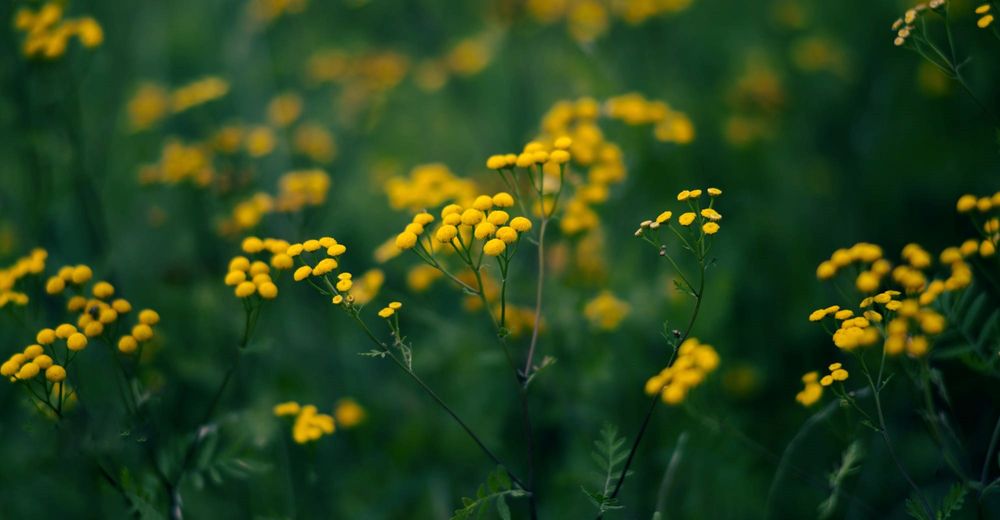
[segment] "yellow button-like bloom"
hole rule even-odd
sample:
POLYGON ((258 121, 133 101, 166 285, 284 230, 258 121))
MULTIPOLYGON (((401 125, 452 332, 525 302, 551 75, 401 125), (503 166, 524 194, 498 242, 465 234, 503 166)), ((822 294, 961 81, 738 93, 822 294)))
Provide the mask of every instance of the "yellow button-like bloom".
POLYGON ((692 212, 687 212, 678 217, 678 222, 683 226, 688 226, 692 224, 696 217, 696 214, 692 212))
POLYGON ((483 247, 483 252, 490 256, 497 256, 503 253, 506 248, 506 243, 502 240, 495 238, 486 242, 483 247))
POLYGON ((418 238, 416 234, 409 231, 405 231, 397 235, 395 242, 396 247, 402 250, 405 250, 413 248, 416 245, 418 238))

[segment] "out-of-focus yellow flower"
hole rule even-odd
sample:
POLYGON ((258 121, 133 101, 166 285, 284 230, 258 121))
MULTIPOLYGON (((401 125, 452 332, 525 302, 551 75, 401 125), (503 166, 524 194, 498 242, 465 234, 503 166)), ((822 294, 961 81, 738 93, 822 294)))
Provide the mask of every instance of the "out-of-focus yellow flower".
POLYGON ((629 314, 631 307, 628 303, 617 298, 609 290, 604 290, 586 304, 583 311, 584 315, 593 327, 608 331, 617 329, 626 316, 629 314))

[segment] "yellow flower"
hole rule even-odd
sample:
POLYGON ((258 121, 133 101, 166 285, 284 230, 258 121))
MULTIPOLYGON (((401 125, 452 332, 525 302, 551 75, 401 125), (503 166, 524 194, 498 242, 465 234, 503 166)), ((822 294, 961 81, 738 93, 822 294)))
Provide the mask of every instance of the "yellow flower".
POLYGON ((130 354, 136 351, 138 347, 138 343, 137 339, 133 336, 129 335, 123 335, 119 340, 117 344, 118 350, 124 354, 130 354))
POLYGON ((155 325, 160 322, 160 317, 158 313, 151 309, 145 309, 139 312, 138 318, 139 322, 150 326, 155 325))
POLYGON ((483 249, 484 253, 490 256, 497 256, 501 254, 506 248, 506 243, 502 240, 495 238, 488 241, 484 244, 483 249))
POLYGON ((312 273, 312 268, 309 266, 300 266, 293 274, 293 279, 296 281, 300 281, 304 280, 309 277, 312 273))
POLYGON ((66 340, 67 348, 73 351, 78 351, 82 350, 86 347, 88 342, 87 337, 83 334, 78 332, 69 336, 66 340))
POLYGON ((688 226, 696 219, 696 214, 692 212, 687 212, 678 217, 678 222, 683 226, 688 226))
POLYGON ((655 220, 657 223, 661 223, 661 224, 668 221, 672 218, 672 212, 670 211, 665 211, 660 214, 659 214, 655 220))
POLYGON ((409 231, 404 231, 398 235, 395 241, 395 245, 401 250, 405 250, 413 248, 416 244, 418 239, 417 235, 409 231))
POLYGON ((614 296, 610 291, 604 290, 586 304, 583 311, 584 315, 594 327, 604 330, 613 330, 617 328, 630 311, 630 305, 614 296))
POLYGON ((519 233, 523 233, 530 230, 532 228, 532 224, 530 220, 524 217, 518 216, 510 220, 509 226, 519 233))
POLYGON ((709 222, 702 225, 702 229, 705 234, 712 235, 716 234, 719 231, 720 227, 717 223, 713 222, 709 222))
POLYGON ((46 379, 50 382, 57 383, 62 382, 66 377, 66 371, 64 367, 57 365, 52 365, 46 369, 45 375, 46 379))
POLYGON ((350 398, 345 398, 338 401, 335 408, 334 415, 337 423, 344 428, 351 428, 359 424, 364 421, 366 415, 364 409, 354 400, 350 398))
POLYGON ((298 402, 290 401, 288 402, 280 403, 274 406, 273 410, 274 416, 286 416, 295 415, 299 414, 301 408, 298 402))
POLYGON ((385 319, 389 318, 395 314, 395 310, 389 307, 384 307, 378 312, 378 316, 385 319))

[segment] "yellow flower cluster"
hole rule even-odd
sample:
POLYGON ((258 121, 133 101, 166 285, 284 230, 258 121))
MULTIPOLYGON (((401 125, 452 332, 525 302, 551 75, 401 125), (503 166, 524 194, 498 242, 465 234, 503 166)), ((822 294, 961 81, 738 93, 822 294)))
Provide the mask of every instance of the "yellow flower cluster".
POLYGON ((586 304, 583 311, 584 315, 593 327, 608 331, 616 329, 629 313, 631 308, 628 303, 617 298, 609 290, 604 290, 586 304))
POLYGON ((813 371, 803 375, 802 380, 804 387, 796 396, 796 401, 807 408, 819 401, 823 393, 823 387, 827 387, 832 385, 836 382, 842 382, 847 380, 849 376, 849 372, 844 368, 840 362, 833 363, 828 366, 829 373, 820 378, 818 371, 813 371))
POLYGON ((416 166, 411 171, 407 177, 394 177, 387 180, 383 186, 390 205, 393 209, 400 210, 420 211, 424 208, 433 208, 438 207, 448 202, 455 202, 463 205, 467 204, 474 198, 477 191, 476 184, 470 180, 457 177, 443 164, 436 163, 416 166))
POLYGON ((512 217, 504 208, 510 208, 516 203, 510 193, 500 192, 492 196, 486 195, 478 195, 467 208, 457 204, 449 204, 441 210, 441 224, 430 233, 426 230, 435 219, 430 213, 424 212, 417 213, 403 231, 396 236, 395 244, 399 250, 410 250, 419 246, 420 251, 430 254, 434 251, 448 245, 461 255, 469 255, 479 247, 484 255, 496 257, 504 254, 510 244, 516 247, 522 233, 529 231, 533 227, 531 221, 523 216, 512 217), (421 237, 427 237, 425 243, 421 242, 421 237))
POLYGON ((285 402, 275 406, 273 411, 276 416, 294 416, 292 435, 294 441, 299 444, 305 444, 319 439, 324 435, 334 434, 336 428, 333 415, 319 413, 316 405, 300 405, 296 402, 285 402))
MULTIPOLYGON (((715 187, 704 189, 683 190, 677 194, 677 201, 685 203, 690 211, 683 212, 676 219, 677 224, 682 228, 690 228, 694 225, 698 230, 699 240, 719 232, 722 215, 714 207, 715 199, 722 195, 722 191, 715 187), (702 195, 707 195, 708 204, 704 209, 701 205, 702 195)), ((673 229, 674 215, 673 211, 667 210, 659 214, 655 219, 643 221, 635 232, 634 236, 650 240, 655 245, 660 246, 659 235, 659 228, 666 227, 673 229)))
POLYGON ((526 5, 527 12, 541 23, 550 24, 565 20, 569 34, 577 41, 584 44, 593 42, 608 31, 611 17, 617 17, 630 24, 638 24, 650 18, 665 14, 675 13, 684 10, 690 5, 692 0, 618 0, 611 2, 596 0, 527 0, 526 5))
POLYGON ((694 126, 686 114, 673 110, 666 102, 655 100, 648 100, 639 93, 629 93, 608 99, 606 103, 606 112, 610 118, 620 120, 629 125, 636 126, 653 125, 654 137, 661 142, 675 142, 679 144, 687 144, 693 141, 695 134, 694 126))
POLYGON ((822 397, 823 391, 823 387, 819 382, 819 374, 816 370, 803 375, 802 380, 804 387, 796 396, 796 401, 802 405, 808 407, 816 403, 822 397))
POLYGON ((969 194, 960 197, 955 207, 959 213, 968 214, 974 226, 983 238, 980 242, 969 240, 962 244, 960 251, 964 257, 977 251, 981 257, 993 257, 1000 243, 1000 192, 996 192, 990 197, 985 196, 979 197, 969 194))
POLYGON ((844 369, 841 363, 833 363, 828 366, 829 373, 819 380, 822 386, 830 386, 835 382, 842 382, 848 379, 849 375, 848 371, 844 369))
MULTIPOLYGON (((116 292, 113 285, 105 281, 98 281, 90 286, 91 298, 85 296, 86 285, 93 279, 93 271, 88 265, 79 265, 62 267, 56 275, 47 280, 45 289, 48 294, 55 295, 69 292, 73 294, 67 301, 67 311, 79 313, 75 327, 65 324, 60 326, 64 333, 73 327, 74 333, 79 326, 80 335, 85 341, 67 339, 69 350, 79 350, 86 346, 86 338, 103 338, 111 340, 106 333, 111 325, 116 324, 115 330, 120 330, 120 317, 133 311, 131 303, 123 298, 112 299, 116 292)), ((139 345, 152 339, 154 335, 153 327, 161 319, 155 310, 145 309, 138 313, 137 322, 128 333, 117 338, 117 347, 121 353, 130 354, 136 351, 139 345)), ((61 337, 59 328, 56 328, 57 336, 61 337)), ((42 339, 38 339, 39 343, 45 344, 42 339)))
POLYGON ((344 398, 337 401, 332 415, 319 413, 317 407, 313 405, 301 405, 295 401, 284 402, 274 406, 273 411, 274 415, 280 417, 290 416, 295 418, 292 433, 294 441, 299 444, 305 444, 335 432, 337 425, 342 428, 349 429, 359 425, 366 419, 366 411, 353 398, 344 398))
POLYGON ((306 122, 298 126, 294 132, 292 140, 292 147, 295 152, 302 155, 319 164, 329 164, 337 156, 337 146, 334 137, 329 130, 319 124, 306 122))
POLYGON ((215 76, 208 76, 178 87, 171 92, 165 87, 153 82, 145 82, 140 85, 130 99, 127 106, 131 127, 135 132, 148 129, 165 118, 171 113, 179 113, 205 103, 224 97, 230 89, 229 83, 223 79, 215 76))
POLYGON ((315 52, 308 60, 306 74, 312 83, 337 83, 344 89, 345 95, 340 101, 345 102, 349 99, 356 101, 365 101, 370 95, 390 90, 399 84, 406 76, 410 63, 409 58, 395 51, 385 50, 370 52, 360 55, 351 55, 336 49, 326 49, 315 52))
POLYGON ((155 183, 174 184, 189 181, 200 187, 205 187, 211 184, 216 175, 212 162, 212 155, 210 150, 205 146, 198 144, 186 144, 176 139, 168 139, 164 144, 159 161, 154 164, 142 166, 139 173, 139 180, 141 184, 151 184, 155 183))
POLYGON ((16 286, 20 280, 28 276, 42 273, 45 269, 48 254, 46 250, 37 247, 27 255, 18 259, 12 264, 0 269, 0 310, 10 304, 21 306, 27 305, 30 297, 25 293, 17 290, 16 286))
POLYGON ((299 14, 305 10, 308 4, 307 0, 251 0, 248 6, 249 12, 254 19, 260 22, 269 23, 285 15, 299 14))
MULTIPOLYGON (((905 351, 912 357, 920 357, 928 352, 930 345, 929 336, 937 335, 944 331, 946 324, 945 318, 934 310, 921 304, 920 300, 911 298, 899 300, 892 299, 900 294, 896 291, 887 291, 861 301, 861 308, 877 305, 883 306, 886 319, 884 348, 887 355, 898 355, 905 351)), ((878 316, 880 322, 882 313, 874 311, 866 311, 866 315, 878 316)))
POLYGON ((230 91, 230 85, 226 80, 213 76, 209 76, 191 82, 175 89, 170 96, 170 105, 174 113, 178 113, 223 97, 230 91))
POLYGON ((291 171, 284 174, 279 181, 279 192, 274 201, 274 210, 280 212, 296 212, 308 206, 320 206, 325 202, 330 185, 330 178, 326 171, 319 169, 312 169, 308 170, 291 171))
POLYGON ((234 235, 239 233, 244 230, 252 229, 258 225, 265 215, 274 210, 274 201, 272 196, 265 192, 259 192, 246 199, 241 201, 234 206, 230 217, 219 224, 219 233, 223 235, 234 235))
MULTIPOLYGON (((906 44, 912 33, 922 26, 916 24, 917 19, 923 14, 929 10, 935 12, 944 6, 946 0, 932 0, 927 3, 921 3, 907 10, 902 17, 894 21, 891 28, 896 35, 894 41, 894 45, 899 46, 906 44)), ((989 20, 984 25, 980 19, 980 27, 986 27, 992 20, 992 16, 989 16, 989 20)))
POLYGON ((868 293, 877 290, 881 278, 890 272, 891 266, 890 262, 882 258, 883 254, 881 247, 868 243, 858 243, 849 248, 842 248, 835 251, 828 260, 824 261, 817 267, 816 274, 819 279, 824 280, 830 279, 837 275, 839 271, 855 263, 862 264, 859 268, 861 272, 856 278, 856 285, 860 291, 868 293))
POLYGON ((626 173, 623 156, 619 146, 607 140, 598 125, 601 109, 599 102, 592 98, 581 98, 575 101, 558 101, 544 116, 541 123, 542 135, 539 140, 545 142, 553 142, 561 136, 567 136, 570 140, 569 151, 574 165, 587 171, 585 177, 578 181, 574 191, 565 201, 563 214, 559 222, 563 234, 574 235, 599 230, 599 218, 593 207, 607 202, 610 187, 623 181, 626 173))
POLYGON ((975 9, 975 13, 978 17, 977 22, 977 27, 984 29, 990 26, 994 22, 994 17, 991 12, 992 8, 991 4, 986 3, 979 6, 975 9))
POLYGON ((294 262, 290 253, 291 247, 287 241, 273 238, 262 239, 254 236, 249 236, 242 241, 241 250, 252 258, 245 256, 236 256, 230 260, 228 271, 224 280, 226 285, 234 287, 234 295, 239 298, 249 298, 255 295, 268 300, 276 298, 278 294, 278 288, 271 276, 271 268, 279 271, 292 269, 294 262), (269 255, 269 262, 258 259, 251 260, 254 255, 269 255))
POLYGON ((70 39, 75 36, 84 47, 91 48, 97 47, 103 42, 104 36, 102 28, 96 20, 90 17, 84 17, 72 19, 63 19, 63 4, 56 2, 47 2, 36 11, 26 8, 19 9, 16 14, 14 24, 16 28, 26 34, 22 49, 24 56, 54 59, 64 54, 70 39))
POLYGON ((461 39, 442 56, 434 58, 425 59, 418 63, 413 74, 414 81, 418 87, 427 92, 433 92, 439 90, 445 86, 452 75, 466 77, 475 75, 484 70, 493 58, 497 45, 498 33, 488 31, 461 39))
POLYGON ((718 366, 720 359, 714 348, 709 345, 700 343, 696 338, 688 338, 679 346, 675 362, 646 381, 645 388, 646 395, 660 394, 663 402, 672 405, 680 404, 691 389, 699 385, 709 373, 713 372, 718 366))
POLYGON ((402 303, 397 301, 393 301, 383 308, 378 312, 378 316, 384 319, 388 319, 396 315, 397 311, 402 308, 402 303))

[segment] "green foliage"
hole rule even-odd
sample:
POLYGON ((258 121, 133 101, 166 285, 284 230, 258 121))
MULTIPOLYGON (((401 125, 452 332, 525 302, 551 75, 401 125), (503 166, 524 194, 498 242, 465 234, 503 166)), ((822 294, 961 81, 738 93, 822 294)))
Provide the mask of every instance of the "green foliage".
POLYGON ((610 423, 605 423, 600 432, 599 437, 594 443, 595 448, 591 455, 598 470, 595 474, 595 479, 598 483, 597 487, 592 489, 585 486, 581 486, 584 492, 600 514, 613 510, 622 508, 617 499, 611 496, 620 476, 620 470, 622 465, 628 457, 629 450, 624 437, 619 437, 617 426, 610 423))
POLYGON ((837 511, 843 492, 843 488, 848 478, 860 471, 862 461, 864 457, 864 451, 860 441, 855 439, 844 451, 839 464, 828 476, 828 481, 830 488, 830 494, 818 507, 818 517, 823 519, 833 517, 837 511))
POLYGON ((512 486, 512 483, 504 468, 499 467, 489 474, 486 482, 478 487, 475 497, 471 498, 467 497, 462 497, 462 508, 455 510, 451 518, 453 520, 481 519, 493 504, 500 518, 504 520, 510 520, 511 514, 506 498, 520 498, 528 496, 525 491, 512 486))

